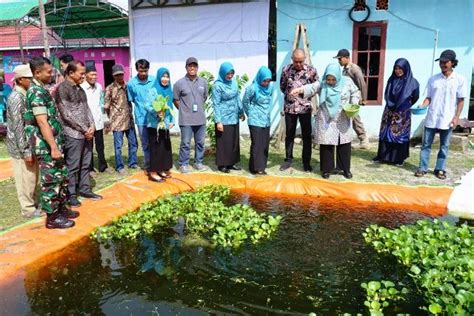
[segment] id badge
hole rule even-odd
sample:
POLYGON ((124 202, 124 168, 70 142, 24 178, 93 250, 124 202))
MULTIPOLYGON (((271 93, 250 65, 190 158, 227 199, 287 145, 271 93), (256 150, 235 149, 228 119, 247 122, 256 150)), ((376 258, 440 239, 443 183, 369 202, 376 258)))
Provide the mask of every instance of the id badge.
POLYGON ((198 111, 198 107, 197 104, 193 104, 192 106, 192 110, 193 112, 197 112, 198 111))

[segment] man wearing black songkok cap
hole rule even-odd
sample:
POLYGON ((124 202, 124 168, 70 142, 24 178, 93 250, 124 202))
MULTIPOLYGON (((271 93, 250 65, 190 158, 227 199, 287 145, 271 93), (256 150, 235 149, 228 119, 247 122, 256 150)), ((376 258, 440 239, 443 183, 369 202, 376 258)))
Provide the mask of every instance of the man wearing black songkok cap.
MULTIPOLYGON (((97 73, 95 65, 86 65, 86 71, 85 80, 81 85, 87 96, 87 102, 94 119, 95 128, 94 137, 97 155, 99 160, 98 171, 102 172, 106 171, 108 167, 104 152, 104 138, 103 134, 104 124, 103 108, 104 108, 103 88, 97 81, 97 73)), ((90 167, 91 175, 95 174, 93 154, 92 154, 90 167)))

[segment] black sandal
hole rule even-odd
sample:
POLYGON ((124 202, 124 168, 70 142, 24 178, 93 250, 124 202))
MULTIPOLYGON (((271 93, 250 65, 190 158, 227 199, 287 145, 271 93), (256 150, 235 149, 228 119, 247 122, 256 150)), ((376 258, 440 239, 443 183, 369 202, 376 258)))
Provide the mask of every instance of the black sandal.
POLYGON ((447 177, 446 172, 443 170, 435 170, 434 175, 435 173, 435 175, 438 179, 445 180, 447 177))
POLYGON ((165 181, 164 179, 160 177, 161 178, 156 178, 155 176, 151 175, 149 175, 148 178, 149 181, 160 183, 165 181))
POLYGON ((169 178, 169 176, 164 172, 159 172, 158 175, 160 177, 163 179, 169 178))
POLYGON ((417 170, 414 175, 416 176, 414 177, 422 177, 428 172, 421 170, 417 170))

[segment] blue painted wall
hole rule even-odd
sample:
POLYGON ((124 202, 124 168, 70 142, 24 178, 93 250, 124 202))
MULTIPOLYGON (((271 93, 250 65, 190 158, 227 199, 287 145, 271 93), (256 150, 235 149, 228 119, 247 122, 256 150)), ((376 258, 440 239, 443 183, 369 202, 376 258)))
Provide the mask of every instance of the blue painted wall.
MULTIPOLYGON (((439 30, 438 42, 435 54, 437 59, 441 51, 448 48, 455 50, 459 63, 455 70, 465 77, 470 91, 474 63, 473 42, 473 33, 474 0, 389 0, 389 11, 375 11, 376 0, 366 0, 372 12, 368 21, 387 21, 387 35, 385 61, 384 86, 392 71, 394 61, 401 57, 407 58, 410 62, 414 76, 420 83, 421 92, 424 92, 433 67, 435 75, 440 71, 438 63, 433 61, 433 52, 435 48, 435 31, 427 29, 439 30)), ((340 48, 352 49, 353 22, 348 18, 348 10, 353 6, 354 0, 277 0, 277 58, 278 80, 283 66, 291 62, 290 58, 296 23, 305 23, 308 29, 312 62, 321 76, 327 64, 334 61, 333 57, 340 48)), ((370 137, 377 137, 379 129, 383 106, 365 106, 361 111, 361 116, 370 137)), ((412 131, 420 124, 423 116, 413 116, 412 131)), ((469 98, 466 98, 462 117, 467 117, 469 98)), ((277 101, 281 109, 283 101, 282 93, 278 93, 277 101)), ((279 123, 275 111, 274 127, 279 123)), ((355 17, 364 15, 364 13, 356 13, 355 17)))

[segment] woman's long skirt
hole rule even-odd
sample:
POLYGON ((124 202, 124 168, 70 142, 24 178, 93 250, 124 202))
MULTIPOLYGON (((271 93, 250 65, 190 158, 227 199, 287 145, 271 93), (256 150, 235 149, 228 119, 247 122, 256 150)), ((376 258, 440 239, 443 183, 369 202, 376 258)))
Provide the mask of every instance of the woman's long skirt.
POLYGON ((399 143, 390 142, 382 140, 379 140, 378 150, 376 159, 382 162, 392 163, 396 164, 400 164, 404 162, 409 156, 409 142, 399 143))
POLYGON ((148 133, 150 150, 150 172, 160 172, 167 171, 171 169, 173 165, 172 150, 169 130, 165 129, 147 128, 148 133))
POLYGON ((219 132, 216 127, 216 165, 219 167, 229 167, 239 163, 240 159, 240 146, 239 123, 234 125, 224 125, 224 132, 219 132))
POLYGON ((265 170, 267 166, 268 155, 269 151, 270 131, 270 127, 263 127, 253 126, 249 125, 251 140, 250 156, 249 165, 249 171, 253 173, 256 172, 265 170))

